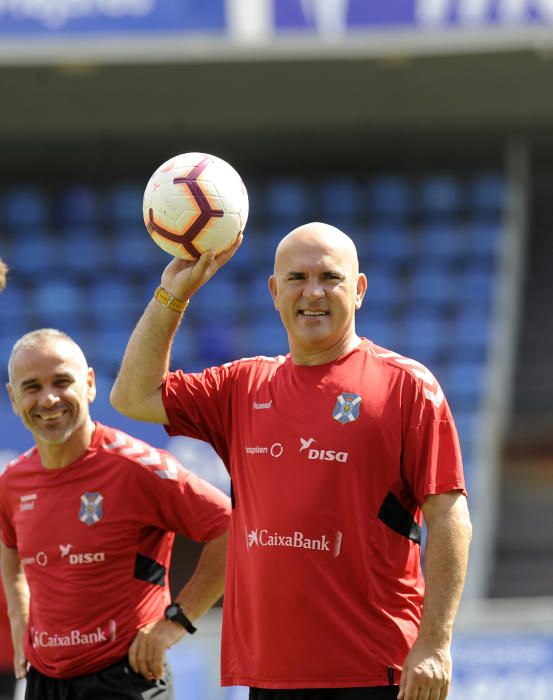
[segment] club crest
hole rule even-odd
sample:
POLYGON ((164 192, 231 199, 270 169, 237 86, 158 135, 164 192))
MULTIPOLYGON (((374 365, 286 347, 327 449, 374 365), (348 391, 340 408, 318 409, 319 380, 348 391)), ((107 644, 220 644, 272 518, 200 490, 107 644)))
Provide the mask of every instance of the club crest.
POLYGON ((342 393, 337 398, 336 404, 333 411, 332 417, 338 422, 343 424, 355 421, 359 416, 360 405, 362 399, 360 395, 351 393, 342 393))
POLYGON ((98 522, 103 516, 103 507, 102 509, 103 496, 98 492, 86 492, 81 495, 81 503, 79 515, 79 520, 87 525, 92 525, 98 522))

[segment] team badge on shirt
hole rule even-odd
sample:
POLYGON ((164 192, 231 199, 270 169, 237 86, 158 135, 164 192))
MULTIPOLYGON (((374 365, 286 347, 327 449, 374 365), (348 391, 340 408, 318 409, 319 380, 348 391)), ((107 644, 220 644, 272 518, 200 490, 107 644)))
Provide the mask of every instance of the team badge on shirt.
POLYGON ((98 492, 85 492, 81 497, 81 505, 79 515, 80 520, 87 525, 92 525, 98 522, 103 517, 103 507, 102 509, 103 496, 98 492))
POLYGON ((362 399, 360 395, 351 393, 343 393, 338 396, 332 415, 335 420, 343 424, 355 421, 359 416, 360 404, 362 399))

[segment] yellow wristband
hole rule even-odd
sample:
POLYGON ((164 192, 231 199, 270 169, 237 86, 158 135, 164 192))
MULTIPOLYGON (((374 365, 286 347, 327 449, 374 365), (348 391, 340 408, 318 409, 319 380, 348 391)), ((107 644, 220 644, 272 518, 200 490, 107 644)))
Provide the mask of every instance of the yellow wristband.
POLYGON ((159 286, 154 293, 154 298, 162 304, 172 310, 178 313, 183 313, 189 304, 189 300, 183 300, 176 298, 166 291, 163 287, 159 286))

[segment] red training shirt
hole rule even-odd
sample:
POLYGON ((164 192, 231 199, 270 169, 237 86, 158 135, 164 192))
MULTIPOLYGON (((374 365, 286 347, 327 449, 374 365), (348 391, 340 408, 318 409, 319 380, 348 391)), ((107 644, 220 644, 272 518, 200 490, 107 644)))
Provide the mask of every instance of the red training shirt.
POLYGON ((376 686, 397 682, 405 656, 417 636, 424 590, 420 561, 421 506, 427 495, 465 489, 456 428, 443 393, 432 374, 423 366, 364 340, 357 348, 332 363, 314 366, 297 366, 287 357, 243 359, 196 374, 171 373, 164 382, 163 397, 171 434, 184 434, 210 442, 226 464, 231 477, 235 504, 231 526, 223 616, 222 683, 269 688, 376 686))
POLYGON ((33 667, 50 677, 67 678, 95 672, 124 658, 139 627, 163 616, 164 607, 170 602, 168 572, 175 531, 198 541, 208 541, 222 534, 228 527, 230 503, 226 495, 182 467, 169 453, 152 447, 121 432, 97 423, 89 449, 75 462, 61 469, 44 469, 36 447, 10 464, 0 479, 0 520, 4 545, 17 549, 30 587, 30 617, 25 646, 27 658, 33 667))

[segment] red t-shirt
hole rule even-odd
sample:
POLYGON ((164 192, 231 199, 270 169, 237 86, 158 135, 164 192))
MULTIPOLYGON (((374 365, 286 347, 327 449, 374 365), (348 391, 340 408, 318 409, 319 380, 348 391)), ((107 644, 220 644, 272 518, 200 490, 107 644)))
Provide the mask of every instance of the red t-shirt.
POLYGON ((231 526, 223 616, 222 683, 271 688, 386 686, 393 671, 396 683, 405 657, 418 632, 424 589, 420 560, 421 507, 427 495, 465 489, 458 438, 448 405, 433 375, 423 365, 363 341, 360 346, 334 362, 315 366, 296 366, 288 357, 244 359, 196 374, 171 373, 162 390, 171 434, 184 434, 210 442, 226 464, 231 477, 235 503, 231 526))
POLYGON ((198 541, 210 541, 228 528, 230 503, 226 495, 183 468, 169 453, 154 448, 119 431, 97 424, 90 447, 80 459, 63 469, 51 470, 43 467, 35 447, 10 464, 0 479, 0 520, 4 545, 18 550, 31 591, 30 617, 25 646, 26 655, 32 666, 50 677, 67 678, 97 671, 125 657, 138 628, 159 617, 170 600, 168 570, 175 531, 198 541))

